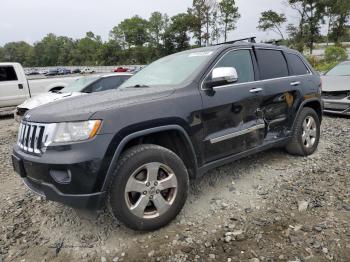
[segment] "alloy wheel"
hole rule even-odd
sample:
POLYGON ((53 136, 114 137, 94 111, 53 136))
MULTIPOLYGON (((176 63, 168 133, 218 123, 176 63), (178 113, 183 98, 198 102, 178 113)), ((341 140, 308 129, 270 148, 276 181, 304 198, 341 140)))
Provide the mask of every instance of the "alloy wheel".
POLYGON ((315 119, 311 116, 307 116, 304 121, 303 124, 302 141, 304 145, 306 148, 310 148, 315 144, 317 135, 317 127, 315 119))
POLYGON ((125 200, 128 208, 133 214, 140 218, 149 219, 161 216, 169 210, 173 203, 176 197, 178 184, 176 176, 170 167, 164 164, 156 162, 148 163, 140 167, 135 171, 132 174, 128 180, 125 189, 125 200))

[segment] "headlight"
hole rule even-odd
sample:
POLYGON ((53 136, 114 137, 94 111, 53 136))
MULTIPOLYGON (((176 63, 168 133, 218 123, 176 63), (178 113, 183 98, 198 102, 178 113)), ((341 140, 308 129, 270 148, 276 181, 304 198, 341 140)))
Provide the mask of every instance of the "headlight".
POLYGON ((74 122, 69 122, 57 123, 56 130, 53 140, 54 143, 75 142, 91 139, 96 135, 101 125, 101 120, 88 120, 90 121, 74 122))

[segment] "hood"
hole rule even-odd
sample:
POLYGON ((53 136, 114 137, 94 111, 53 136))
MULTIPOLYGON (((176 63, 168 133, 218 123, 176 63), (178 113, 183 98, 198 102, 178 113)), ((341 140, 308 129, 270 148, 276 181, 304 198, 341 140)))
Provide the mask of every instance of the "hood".
POLYGON ((61 100, 48 104, 42 106, 29 111, 25 116, 25 119, 35 122, 47 123, 71 121, 83 121, 89 119, 97 112, 112 110, 116 110, 134 104, 144 103, 162 98, 170 95, 174 92, 174 88, 166 87, 149 87, 147 88, 133 88, 115 89, 103 92, 98 92, 90 94, 61 100))
POLYGON ((322 76, 322 80, 323 84, 322 87, 322 91, 330 92, 337 91, 350 91, 350 76, 322 76))
POLYGON ((27 100, 17 107, 21 108, 32 109, 42 105, 50 103, 61 99, 78 96, 85 94, 80 92, 66 93, 59 93, 47 92, 49 93, 44 93, 36 96, 27 100))

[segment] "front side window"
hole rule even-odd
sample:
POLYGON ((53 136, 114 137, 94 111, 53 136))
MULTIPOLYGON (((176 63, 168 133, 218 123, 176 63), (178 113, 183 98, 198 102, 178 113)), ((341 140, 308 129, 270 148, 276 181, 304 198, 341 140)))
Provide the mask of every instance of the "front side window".
POLYGON ((9 81, 14 81, 18 80, 15 70, 12 66, 2 66, 4 67, 0 67, 0 82, 9 81))
POLYGON ((276 78, 287 77, 289 74, 288 70, 287 63, 282 52, 278 50, 258 49, 256 52, 259 67, 261 80, 271 79, 276 78))
POLYGON ((254 70, 251 56, 251 52, 248 50, 233 50, 223 56, 219 61, 215 67, 215 68, 224 67, 233 67, 236 69, 238 76, 238 81, 235 83, 240 83, 251 82, 255 80, 254 74, 254 70))
POLYGON ((89 85, 98 80, 99 77, 83 77, 74 81, 69 84, 64 88, 60 91, 63 93, 78 92, 80 92, 89 85))
POLYGON ((299 56, 298 56, 295 54, 287 53, 285 54, 288 61, 290 67, 291 75, 297 76, 298 75, 302 75, 309 74, 309 70, 308 69, 305 65, 304 63, 299 56))

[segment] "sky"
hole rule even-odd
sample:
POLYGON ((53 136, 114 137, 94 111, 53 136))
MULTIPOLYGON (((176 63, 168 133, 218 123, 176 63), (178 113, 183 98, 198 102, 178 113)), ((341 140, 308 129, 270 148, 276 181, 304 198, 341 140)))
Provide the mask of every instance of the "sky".
MULTIPOLYGON (((123 20, 137 14, 144 18, 148 18, 153 11, 159 11, 172 16, 182 12, 186 12, 187 8, 191 6, 193 0, 79 0, 1 0, 0 31, 0 45, 13 41, 25 41, 31 44, 42 39, 47 33, 53 33, 57 35, 68 36, 76 39, 84 37, 86 32, 91 31, 101 36, 103 40, 108 40, 109 31, 116 25, 123 20)), ((265 40, 279 37, 273 33, 260 32, 256 28, 261 12, 270 9, 286 14, 291 22, 296 21, 296 15, 284 4, 285 0, 236 0, 241 17, 237 24, 237 29, 229 35, 229 39, 235 39, 252 36, 257 36, 258 40, 265 40)))

